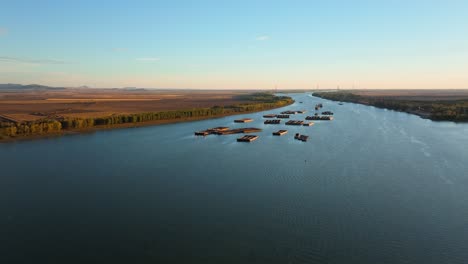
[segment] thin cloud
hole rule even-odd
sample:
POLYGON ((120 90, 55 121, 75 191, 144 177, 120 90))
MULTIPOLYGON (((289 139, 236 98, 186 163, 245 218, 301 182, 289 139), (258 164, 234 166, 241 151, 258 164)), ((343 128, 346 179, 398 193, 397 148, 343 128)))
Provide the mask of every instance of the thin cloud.
POLYGON ((28 59, 16 57, 0 56, 0 61, 7 62, 25 63, 32 64, 66 64, 66 62, 61 60, 49 59, 28 59))
POLYGON ((126 48, 113 48, 112 50, 115 52, 125 52, 129 50, 126 48))
POLYGON ((2 36, 7 35, 8 31, 6 28, 0 27, 0 36, 2 36))
POLYGON ((270 39, 271 38, 267 35, 263 35, 256 37, 256 40, 259 41, 266 41, 270 39))
POLYGON ((145 57, 141 58, 137 58, 136 61, 143 62, 155 62, 160 61, 160 58, 154 57, 145 57))

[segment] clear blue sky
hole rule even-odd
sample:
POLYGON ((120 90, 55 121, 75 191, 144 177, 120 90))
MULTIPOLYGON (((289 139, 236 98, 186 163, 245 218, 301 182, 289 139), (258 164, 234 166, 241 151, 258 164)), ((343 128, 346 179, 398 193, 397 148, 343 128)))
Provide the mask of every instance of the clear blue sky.
POLYGON ((0 8, 0 83, 37 83, 60 86, 124 87, 129 86, 163 88, 271 88, 277 85, 281 88, 341 87, 374 88, 468 88, 468 1, 401 0, 373 1, 225 1, 69 1, 29 1, 2 1, 0 8))

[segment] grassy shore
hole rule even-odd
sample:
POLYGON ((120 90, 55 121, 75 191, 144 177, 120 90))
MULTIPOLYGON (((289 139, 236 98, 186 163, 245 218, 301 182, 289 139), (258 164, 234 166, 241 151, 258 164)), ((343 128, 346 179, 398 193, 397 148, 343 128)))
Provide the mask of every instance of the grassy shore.
POLYGON ((226 106, 214 106, 210 107, 153 112, 125 114, 101 117, 96 117, 44 119, 26 122, 0 122, 0 142, 8 142, 17 140, 34 139, 80 133, 84 133, 108 129, 137 127, 144 126, 165 124, 201 120, 215 118, 219 118, 227 116, 262 111, 282 107, 293 103, 294 101, 289 97, 281 96, 277 96, 267 93, 255 93, 251 94, 238 95, 236 99, 243 102, 238 104, 226 106))
MULTIPOLYGON (((313 95, 318 97, 335 101, 357 103, 367 105, 414 114, 418 116, 436 121, 468 122, 468 100, 465 93, 460 93, 456 96, 446 96, 442 90, 436 90, 439 92, 429 91, 431 92, 423 91, 417 91, 408 96, 406 91, 404 95, 395 92, 389 93, 385 91, 362 92, 356 91, 313 92, 313 95)), ((445 93, 449 93, 451 91, 446 91, 445 93)))

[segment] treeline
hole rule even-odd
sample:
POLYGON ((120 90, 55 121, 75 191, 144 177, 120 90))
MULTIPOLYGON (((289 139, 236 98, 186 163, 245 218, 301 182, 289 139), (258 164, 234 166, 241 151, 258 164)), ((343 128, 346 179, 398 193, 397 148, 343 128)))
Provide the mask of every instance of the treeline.
POLYGON ((0 122, 0 138, 5 137, 13 137, 19 135, 34 135, 52 133, 57 133, 62 131, 62 126, 61 122, 54 120, 41 120, 43 121, 27 122, 22 123, 0 122))
POLYGON ((385 97, 362 96, 354 94, 351 92, 345 92, 341 91, 339 92, 322 92, 312 94, 315 96, 330 100, 348 102, 370 105, 377 107, 416 114, 422 117, 431 119, 432 120, 461 122, 468 122, 468 100, 440 101, 427 101, 405 100, 385 97))
POLYGON ((66 118, 58 120, 41 120, 30 122, 15 123, 11 122, 0 122, 0 138, 57 133, 72 129, 83 129, 102 126, 109 126, 121 124, 146 122, 151 121, 186 119, 202 117, 213 117, 233 114, 245 112, 261 111, 280 107, 288 105, 294 102, 290 97, 276 96, 266 93, 255 93, 257 94, 246 95, 238 99, 249 102, 240 104, 227 106, 215 106, 208 108, 200 108, 181 110, 155 112, 139 113, 124 115, 114 115, 105 117, 89 118, 66 118))

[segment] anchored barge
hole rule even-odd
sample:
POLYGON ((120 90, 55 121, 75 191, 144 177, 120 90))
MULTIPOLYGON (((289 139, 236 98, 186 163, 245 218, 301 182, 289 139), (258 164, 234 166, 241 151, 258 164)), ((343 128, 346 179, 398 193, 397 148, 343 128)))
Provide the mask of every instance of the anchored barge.
POLYGON ((209 129, 195 132, 196 137, 197 136, 205 136, 214 134, 217 135, 227 135, 231 134, 250 133, 261 132, 262 130, 263 129, 255 128, 246 128, 230 129, 227 127, 218 127, 209 129))
POLYGON ((275 116, 278 118, 285 119, 289 119, 290 117, 290 115, 282 114, 280 115, 275 116))
POLYGON ((247 135, 240 138, 237 138, 237 141, 240 142, 251 142, 257 140, 259 136, 255 135, 247 135))
POLYGON ((265 120, 264 123, 265 124, 280 124, 281 122, 281 120, 279 119, 273 119, 269 120, 265 120))
POLYGON ((266 114, 268 115, 263 115, 264 118, 275 118, 278 116, 275 114, 266 114))
POLYGON ((323 114, 321 115, 333 115, 334 113, 330 111, 325 111, 321 113, 323 114))
POLYGON ((304 121, 296 120, 291 120, 287 122, 286 121, 286 125, 292 125, 299 126, 303 125, 304 121))
POLYGON ((315 120, 330 121, 334 119, 333 116, 321 116, 315 115, 313 116, 308 116, 307 115, 306 120, 315 120))
POLYGON ((292 115, 290 114, 294 115, 292 114, 297 114, 297 111, 293 111, 287 110, 289 111, 285 111, 281 112, 281 114, 285 114, 292 115))
POLYGON ((303 126, 312 126, 315 124, 312 122, 307 122, 303 123, 303 126))
POLYGON ((289 132, 286 130, 281 130, 271 133, 275 136, 281 136, 286 134, 289 132))
POLYGON ((305 142, 308 140, 309 136, 306 135, 302 135, 298 133, 296 133, 294 137, 297 141, 298 140, 305 142))
POLYGON ((206 129, 208 130, 199 131, 195 132, 195 135, 198 136, 206 136, 211 134, 215 134, 220 131, 226 131, 230 129, 227 127, 214 127, 216 128, 206 129))
POLYGON ((237 119, 233 121, 236 123, 246 123, 251 122, 254 120, 250 118, 244 118, 242 119, 237 119))
POLYGON ((220 131, 218 131, 214 134, 221 135, 237 134, 244 133, 250 133, 261 132, 262 130, 263 129, 255 128, 238 128, 240 129, 235 129, 220 131))

